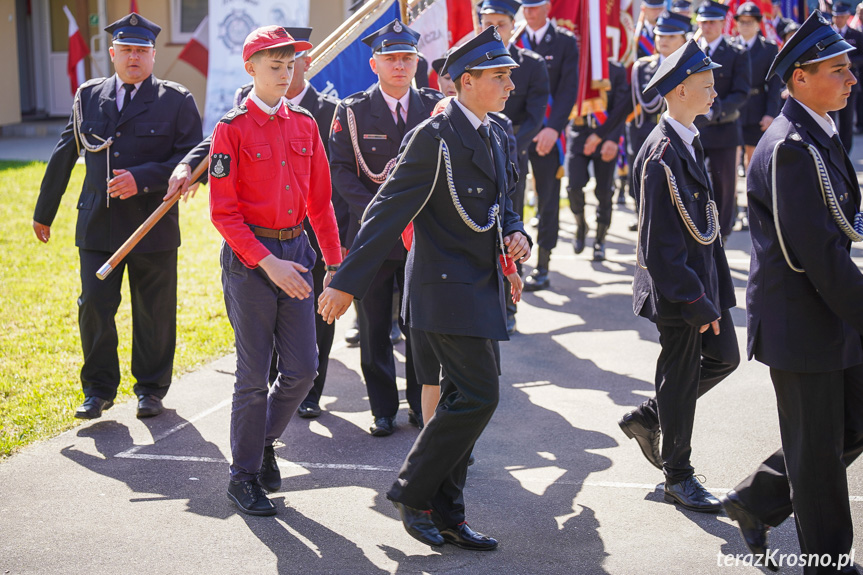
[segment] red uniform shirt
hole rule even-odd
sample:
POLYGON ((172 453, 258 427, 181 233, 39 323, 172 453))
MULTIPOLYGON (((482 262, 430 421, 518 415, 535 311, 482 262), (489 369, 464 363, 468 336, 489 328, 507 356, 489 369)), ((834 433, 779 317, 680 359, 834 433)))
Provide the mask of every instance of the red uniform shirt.
POLYGON ((246 267, 254 268, 270 252, 251 231, 249 225, 273 229, 291 228, 299 224, 308 216, 319 243, 326 265, 336 265, 342 261, 336 220, 331 201, 331 185, 329 165, 316 123, 312 117, 282 104, 275 114, 269 116, 249 98, 244 104, 249 111, 234 116, 229 122, 220 121, 216 127, 210 152, 210 210, 212 222, 246 267))

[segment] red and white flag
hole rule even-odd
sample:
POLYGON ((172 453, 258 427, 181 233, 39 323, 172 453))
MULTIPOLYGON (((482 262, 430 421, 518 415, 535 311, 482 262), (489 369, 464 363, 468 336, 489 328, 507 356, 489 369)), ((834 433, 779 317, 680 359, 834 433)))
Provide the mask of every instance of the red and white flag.
POLYGON ((192 37, 179 54, 178 59, 186 62, 195 68, 206 77, 208 73, 209 43, 208 20, 209 16, 205 16, 194 32, 192 37))
POLYGON ((85 40, 79 29, 75 19, 68 7, 64 5, 63 10, 67 17, 69 26, 68 31, 69 45, 68 49, 67 70, 70 81, 70 86, 73 97, 76 93, 79 86, 86 81, 84 64, 84 60, 89 53, 89 49, 85 40))

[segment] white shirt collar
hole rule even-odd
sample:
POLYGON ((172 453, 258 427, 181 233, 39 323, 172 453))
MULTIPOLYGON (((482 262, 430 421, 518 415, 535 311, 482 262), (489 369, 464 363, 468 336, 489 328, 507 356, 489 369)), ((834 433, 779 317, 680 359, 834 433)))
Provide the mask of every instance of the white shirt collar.
POLYGON ((544 37, 548 29, 550 22, 547 18, 545 24, 539 29, 534 31, 528 24, 527 29, 530 37, 540 40, 544 37))
POLYGON ((758 38, 758 34, 756 33, 751 40, 747 41, 743 40, 741 36, 741 39, 743 44, 747 50, 747 51, 752 49, 754 45, 758 38))
POLYGON ((481 120, 470 110, 460 102, 459 102, 457 98, 453 100, 455 103, 461 110, 467 118, 475 130, 481 125, 489 126, 489 119, 487 115, 481 120))
POLYGON ((703 39, 701 40, 700 45, 703 51, 707 52, 709 47, 709 54, 711 58, 712 58, 719 43, 723 40, 723 35, 719 35, 713 42, 708 43, 703 39))
POLYGON ((820 115, 804 104, 800 100, 794 99, 800 106, 809 113, 816 122, 830 138, 838 133, 834 121, 829 115, 826 117, 820 115))
MULTIPOLYGON (((125 99, 125 91, 124 84, 117 74, 115 74, 115 96, 118 110, 122 112, 122 106, 125 99)), ((133 98, 144 81, 134 83, 135 88, 132 91, 132 96, 133 98)))
POLYGON ((390 110, 394 120, 398 122, 395 116, 396 112, 397 103, 401 103, 404 115, 403 117, 406 121, 409 101, 410 99, 410 91, 409 89, 401 99, 397 99, 384 92, 382 88, 378 87, 387 105, 390 110))
POLYGON ((281 106, 285 104, 286 99, 282 97, 275 107, 271 107, 264 102, 258 97, 253 89, 249 94, 248 98, 252 100, 262 111, 269 115, 275 114, 281 106))
POLYGON ((666 111, 663 115, 667 122, 681 138, 689 151, 693 158, 696 158, 695 152, 693 144, 694 139, 700 135, 699 131, 694 124, 688 127, 684 125, 675 119, 666 111))
POLYGON ((305 82, 303 90, 296 97, 288 99, 291 104, 299 106, 301 101, 302 101, 308 91, 309 87, 309 83, 305 82))

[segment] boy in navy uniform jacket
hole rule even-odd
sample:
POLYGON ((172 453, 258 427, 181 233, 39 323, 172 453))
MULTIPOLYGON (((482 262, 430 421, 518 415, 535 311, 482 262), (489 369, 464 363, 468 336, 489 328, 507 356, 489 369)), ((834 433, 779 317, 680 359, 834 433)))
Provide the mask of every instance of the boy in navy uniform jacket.
POLYGON ((861 196, 856 173, 828 113, 846 106, 855 80, 849 60, 855 48, 843 39, 816 10, 780 51, 767 77, 777 74, 791 93, 781 112, 762 137, 751 160, 747 184, 753 250, 747 289, 748 355, 769 366, 777 400, 782 448, 765 460, 753 474, 735 487, 723 502, 729 517, 738 523, 747 546, 756 556, 766 552, 768 526, 778 526, 793 512, 802 554, 828 556, 830 565, 807 565, 803 573, 858 573, 848 561, 853 539, 846 469, 863 450, 863 275, 849 253, 852 241, 863 241, 863 227, 859 211, 861 196))
POLYGON ((314 382, 317 364, 311 270, 316 258, 301 224, 308 214, 330 273, 342 262, 336 221, 332 206, 329 168, 316 123, 308 111, 288 103, 284 97, 291 80, 295 50, 310 50, 309 42, 296 41, 280 26, 268 26, 253 31, 246 39, 243 50, 246 71, 253 77, 255 85, 244 106, 233 109, 215 126, 209 169, 211 220, 225 239, 221 253, 222 280, 228 316, 235 333, 237 365, 231 420, 231 463, 228 496, 243 512, 254 515, 273 515, 277 511, 262 490, 277 491, 282 484, 272 444, 279 438, 314 382), (278 380, 268 390, 267 381, 274 345, 279 357, 278 380))
POLYGON ((414 227, 414 242, 408 258, 402 315, 413 333, 425 336, 443 370, 441 401, 434 415, 421 432, 387 497, 394 502, 410 535, 434 547, 446 542, 469 549, 493 549, 498 541, 473 531, 465 522, 463 490, 470 453, 497 406, 499 365, 496 356, 497 341, 506 340, 503 276, 497 258, 502 253, 516 260, 530 256, 530 244, 508 195, 515 185, 515 167, 506 159, 506 133, 486 116, 489 111, 500 111, 513 87, 508 70, 516 65, 494 28, 489 28, 449 56, 442 71, 454 78, 460 94, 443 112, 422 123, 407 135, 394 169, 366 211, 360 231, 333 284, 321 295, 320 312, 329 322, 344 314, 354 297, 363 297, 388 249, 411 220, 414 227))
POLYGON ((739 365, 739 351, 729 310, 736 305, 730 273, 719 235, 718 214, 704 166, 704 153, 694 121, 696 116, 707 112, 714 100, 713 70, 719 67, 690 40, 663 62, 644 92, 655 87, 665 98, 668 107, 633 163, 636 200, 640 211, 636 253, 637 263, 633 285, 633 312, 656 323, 661 347, 656 372, 656 395, 623 418, 619 424, 628 437, 636 439, 649 462, 665 471, 665 500, 695 511, 717 512, 721 504, 696 480, 691 462, 691 439, 697 399, 729 375, 739 365), (660 427, 662 434, 661 451, 659 445, 660 427))

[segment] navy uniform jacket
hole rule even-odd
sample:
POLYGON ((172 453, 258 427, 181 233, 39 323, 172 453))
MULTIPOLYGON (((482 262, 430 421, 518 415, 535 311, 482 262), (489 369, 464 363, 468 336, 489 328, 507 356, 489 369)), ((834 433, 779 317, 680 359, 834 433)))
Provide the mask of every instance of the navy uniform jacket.
MULTIPOLYGON (((376 193, 380 184, 373 181, 360 169, 352 145, 347 114, 348 107, 352 110, 355 118, 359 148, 366 164, 371 172, 377 174, 381 173, 389 161, 397 156, 402 141, 396 124, 377 84, 366 91, 354 94, 342 100, 337 109, 336 116, 329 138, 329 148, 332 180, 334 188, 347 204, 350 216, 346 240, 348 248, 353 243, 362 215, 376 193)), ((411 88, 406 124, 406 133, 430 117, 435 105, 443 96, 440 92, 426 88, 419 90, 411 88)), ((401 242, 395 243, 387 248, 391 259, 404 259, 405 250, 401 242)))
MULTIPOLYGON (((545 61, 548 77, 551 101, 551 108, 544 125, 562 133, 567 124, 577 98, 579 73, 578 70, 579 59, 578 44, 576 38, 570 31, 550 23, 545 33, 537 45, 531 45, 527 48, 536 53, 545 61)), ((530 41, 526 30, 520 37, 525 45, 530 41)))
POLYGON ((856 48, 856 51, 848 53, 852 66, 852 71, 859 82, 853 86, 851 91, 859 91, 861 88, 859 81, 861 69, 863 69, 863 33, 846 25, 846 30, 843 36, 846 42, 847 42, 856 48))
POLYGON ((696 126, 701 134, 700 138, 705 149, 735 147, 743 144, 741 125, 739 121, 741 110, 749 95, 751 84, 751 70, 748 52, 736 44, 732 44, 722 38, 717 46, 714 54, 710 56, 713 61, 719 63, 722 67, 713 70, 717 96, 711 108, 712 113, 709 120, 704 116, 697 116, 696 126))
POLYGON ((513 44, 509 49, 511 56, 520 67, 512 69, 511 78, 515 87, 510 93, 503 112, 513 123, 519 155, 526 155, 533 139, 543 126, 549 95, 549 81, 546 66, 540 56, 533 52, 519 48, 513 44))
MULTIPOLYGON (((748 98, 741 110, 741 126, 758 125, 764 115, 776 118, 781 110, 781 92, 785 87, 778 75, 774 75, 768 82, 764 80, 771 65, 778 52, 778 48, 776 44, 767 40, 759 34, 752 47, 748 52, 750 58, 751 74, 751 86, 748 98)), ((745 49, 745 45, 741 39, 739 45, 745 49)))
MULTIPOLYGON (((632 107, 629 85, 626 79, 626 71, 619 63, 609 61, 609 79, 611 87, 607 94, 607 119, 603 124, 593 129, 586 123, 580 126, 573 121, 571 128, 573 139, 567 144, 574 147, 574 152, 580 153, 588 136, 595 132, 603 141, 608 140, 617 143, 623 132, 623 122, 629 112, 625 113, 627 108, 631 111, 632 107)), ((599 154, 601 143, 595 153, 599 154)))
POLYGON ((499 112, 491 112, 489 114, 490 118, 498 123, 504 130, 507 136, 507 144, 506 149, 509 160, 517 165, 518 161, 518 156, 517 141, 514 133, 512 121, 504 114, 499 112))
POLYGON ((495 122, 491 122, 494 166, 479 134, 454 102, 450 102, 444 112, 426 120, 405 137, 397 167, 370 205, 352 248, 332 282, 332 287, 362 298, 390 248, 411 220, 414 224, 414 241, 406 266, 405 294, 402 315, 412 328, 439 333, 503 340, 508 339, 505 322, 504 285, 499 263, 498 235, 496 226, 486 232, 475 232, 466 225, 456 210, 449 190, 443 160, 437 177, 440 140, 444 140, 449 148, 455 191, 464 209, 478 225, 486 225, 489 208, 503 196, 503 235, 524 231, 522 222, 513 210, 509 195, 515 185, 515 168, 505 155, 506 135, 495 122))
POLYGON ((753 154, 747 179, 752 255, 747 293, 748 335, 748 355, 772 367, 794 372, 817 372, 839 370, 863 363, 863 276, 850 256, 851 241, 839 229, 824 204, 814 163, 803 142, 813 146, 820 152, 843 213, 852 222, 862 200, 855 169, 837 138, 831 139, 799 103, 789 96, 781 113, 766 131, 753 154), (806 273, 795 272, 787 264, 780 247, 774 223, 771 180, 772 161, 777 161, 778 212, 783 239, 793 265, 806 273), (778 154, 773 156, 775 145, 780 142, 778 154))
POLYGON ((736 304, 734 290, 727 261, 719 237, 707 246, 697 242, 688 231, 670 195, 668 179, 660 159, 669 166, 675 178, 684 206, 702 233, 707 231, 706 207, 713 195, 706 174, 686 148, 681 138, 664 116, 648 138, 635 160, 633 178, 635 197, 644 205, 640 213, 639 242, 633 287, 633 312, 656 323, 701 326, 717 319, 736 304))
MULTIPOLYGON (((201 119, 191 93, 180 84, 158 79, 151 75, 141 85, 122 117, 117 109, 115 77, 89 80, 79 88, 82 114, 82 133, 103 138, 113 137, 115 141, 108 152, 85 153, 86 175, 77 205, 79 211, 76 230, 76 246, 83 249, 110 252, 116 251, 143 222, 161 205, 172 169, 202 138, 201 119), (107 153, 111 154, 110 169, 125 169, 132 172, 139 192, 129 199, 112 198, 107 206, 107 153)), ((78 155, 73 129, 73 119, 69 120, 49 161, 42 183, 33 219, 41 224, 52 225, 78 155)), ((180 246, 179 209, 176 204, 132 250, 137 253, 172 250, 180 246)))

